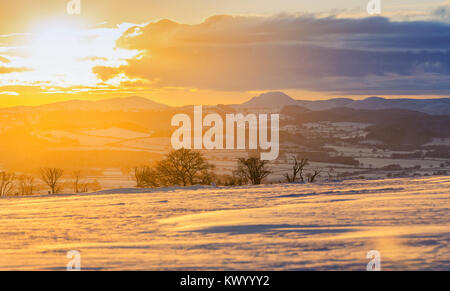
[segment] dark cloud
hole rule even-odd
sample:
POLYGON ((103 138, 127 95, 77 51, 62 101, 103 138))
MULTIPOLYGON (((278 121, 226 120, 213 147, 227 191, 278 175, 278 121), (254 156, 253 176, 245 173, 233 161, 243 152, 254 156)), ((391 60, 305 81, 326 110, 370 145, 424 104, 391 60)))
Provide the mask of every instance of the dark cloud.
POLYGON ((300 16, 281 15, 274 17, 251 17, 222 15, 212 17, 197 25, 187 25, 165 20, 149 24, 144 27, 133 27, 124 34, 117 43, 119 47, 144 51, 140 57, 129 61, 128 66, 117 68, 98 68, 94 70, 103 80, 122 71, 129 76, 148 80, 160 86, 176 86, 235 91, 250 90, 303 89, 368 94, 379 91, 396 93, 411 92, 418 94, 448 94, 450 81, 450 25, 442 22, 426 21, 395 22, 383 17, 374 17, 358 19, 319 18, 300 16))
POLYGON ((450 21, 450 5, 442 5, 433 11, 432 15, 438 19, 444 21, 450 21))

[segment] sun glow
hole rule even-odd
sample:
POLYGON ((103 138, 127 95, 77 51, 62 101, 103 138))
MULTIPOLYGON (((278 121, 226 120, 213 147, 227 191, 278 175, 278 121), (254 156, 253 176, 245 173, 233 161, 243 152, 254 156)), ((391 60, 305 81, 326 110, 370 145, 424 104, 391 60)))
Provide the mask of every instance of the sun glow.
MULTIPOLYGON (((92 70, 94 66, 116 66, 125 65, 128 59, 134 57, 138 52, 116 49, 116 41, 129 26, 120 26, 109 28, 92 27, 88 28, 72 22, 58 20, 35 25, 33 30, 28 34, 23 47, 23 54, 15 59, 15 66, 27 68, 27 71, 14 73, 4 76, 2 83, 6 85, 25 85, 40 86, 44 93, 55 93, 55 88, 67 88, 66 93, 70 93, 71 88, 98 88, 103 83, 92 70)), ((104 84, 100 87, 108 86, 104 84)), ((57 92, 62 92, 58 89, 57 92)))
POLYGON ((33 58, 39 60, 48 67, 63 67, 64 65, 71 64, 78 58, 86 53, 86 47, 82 42, 79 35, 79 30, 72 26, 51 24, 33 34, 33 39, 31 45, 31 49, 33 58))
MULTIPOLYGON (((91 44, 86 38, 82 29, 71 23, 57 21, 59 22, 51 22, 38 26, 31 34, 29 49, 30 58, 28 65, 32 68, 33 72, 39 74, 41 80, 46 80, 57 86, 66 87, 78 84, 90 85, 95 84, 96 78, 90 72, 90 66, 81 60, 89 55, 91 44)), ((30 73, 31 77, 34 74, 30 73)))

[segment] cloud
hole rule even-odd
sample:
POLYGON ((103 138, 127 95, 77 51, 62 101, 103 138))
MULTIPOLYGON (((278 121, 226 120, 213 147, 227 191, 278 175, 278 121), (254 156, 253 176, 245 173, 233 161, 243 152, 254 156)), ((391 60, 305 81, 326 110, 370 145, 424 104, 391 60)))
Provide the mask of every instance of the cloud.
POLYGON ((15 96, 19 96, 19 93, 15 92, 4 91, 0 92, 0 95, 6 95, 15 96))
POLYGON ((1 56, 0 57, 0 63, 4 63, 7 64, 11 62, 8 58, 1 56))
POLYGON ((445 21, 450 22, 450 1, 449 1, 445 3, 444 3, 433 11, 432 15, 436 18, 442 21, 445 21))
POLYGON ((0 74, 6 74, 20 72, 26 72, 31 70, 28 68, 16 67, 12 67, 0 66, 0 74))
POLYGON ((97 75, 102 81, 106 81, 116 76, 122 72, 124 67, 115 67, 101 66, 97 66, 93 68, 93 73, 97 75))
POLYGON ((93 70, 103 81, 122 73, 132 78, 148 80, 155 86, 189 87, 212 90, 233 91, 288 89, 301 89, 353 93, 375 91, 407 92, 448 94, 450 79, 450 24, 436 21, 394 21, 381 17, 353 19, 325 17, 282 15, 268 17, 259 17, 220 15, 211 17, 198 24, 190 25, 164 20, 128 29, 117 42, 118 48, 142 51, 139 56, 128 60, 128 65, 114 68, 98 67, 93 70))

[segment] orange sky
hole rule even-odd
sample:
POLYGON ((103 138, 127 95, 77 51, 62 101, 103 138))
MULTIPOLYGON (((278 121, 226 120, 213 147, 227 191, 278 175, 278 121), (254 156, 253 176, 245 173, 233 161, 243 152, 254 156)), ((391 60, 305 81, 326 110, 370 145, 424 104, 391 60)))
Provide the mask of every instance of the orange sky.
MULTIPOLYGON (((373 95, 400 97, 426 98, 442 96, 441 92, 426 90, 411 94, 396 90, 389 94, 379 89, 353 93, 353 88, 361 82, 408 82, 407 76, 391 75, 389 80, 384 80, 379 76, 371 77, 369 73, 363 81, 354 76, 334 74, 318 81, 310 71, 321 77, 335 71, 334 64, 324 64, 319 67, 306 59, 299 65, 290 67, 288 60, 275 45, 290 53, 289 43, 295 41, 309 43, 316 40, 310 36, 310 32, 299 30, 300 40, 288 35, 290 28, 279 22, 299 21, 296 15, 307 12, 316 13, 315 19, 322 19, 320 13, 327 13, 340 8, 341 17, 366 18, 365 6, 358 1, 350 0, 326 7, 316 1, 283 0, 279 1, 259 0, 257 7, 254 0, 229 1, 203 0, 188 0, 152 1, 82 0, 81 15, 68 15, 66 9, 67 1, 57 0, 30 1, 24 0, 12 1, 0 0, 0 107, 23 105, 35 105, 72 99, 97 99, 135 95, 143 96, 168 105, 235 103, 242 102, 262 92, 273 90, 283 91, 297 99, 322 99, 338 97, 362 98, 373 95), (158 21, 163 18, 169 18, 173 20, 158 21)), ((406 7, 402 1, 392 1, 385 9, 386 16, 401 17, 402 13, 422 19, 428 19, 424 7, 444 5, 449 3, 435 0, 425 2, 413 0, 406 7)), ((300 52, 292 52, 293 62, 297 62, 301 56, 300 52)), ((327 40, 327 44, 319 44, 327 48, 339 44, 327 40)))

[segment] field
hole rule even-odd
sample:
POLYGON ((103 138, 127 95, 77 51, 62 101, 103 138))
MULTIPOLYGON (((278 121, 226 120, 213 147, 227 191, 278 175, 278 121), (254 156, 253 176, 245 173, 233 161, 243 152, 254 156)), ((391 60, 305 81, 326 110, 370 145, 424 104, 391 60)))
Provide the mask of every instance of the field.
POLYGON ((0 270, 65 270, 67 262, 66 253, 71 250, 80 251, 82 270, 320 270, 365 270, 369 260, 365 257, 369 250, 378 250, 381 254, 381 270, 450 270, 450 211, 450 177, 430 177, 377 180, 355 180, 340 182, 312 184, 285 184, 237 187, 212 187, 168 188, 153 190, 126 188, 79 195, 68 195, 0 198, 0 270))

